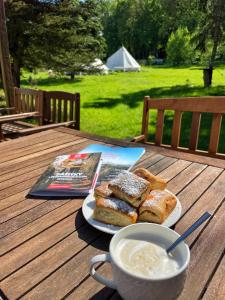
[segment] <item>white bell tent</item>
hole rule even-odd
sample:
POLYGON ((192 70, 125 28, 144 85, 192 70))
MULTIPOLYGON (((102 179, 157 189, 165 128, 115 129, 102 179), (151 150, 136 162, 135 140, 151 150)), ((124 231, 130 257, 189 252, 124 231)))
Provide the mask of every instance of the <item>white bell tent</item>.
POLYGON ((140 71, 140 66, 137 62, 127 50, 126 48, 122 46, 119 50, 118 50, 112 55, 107 59, 107 64, 106 62, 107 67, 111 70, 115 70, 132 71, 140 71))

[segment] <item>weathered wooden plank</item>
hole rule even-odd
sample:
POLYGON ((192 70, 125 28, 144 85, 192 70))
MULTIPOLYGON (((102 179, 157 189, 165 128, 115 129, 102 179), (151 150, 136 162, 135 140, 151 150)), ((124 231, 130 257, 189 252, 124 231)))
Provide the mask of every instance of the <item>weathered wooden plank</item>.
MULTIPOLYGON (((203 232, 200 237, 196 242, 191 250, 191 258, 190 265, 188 270, 188 274, 183 291, 178 300, 186 300, 199 299, 205 286, 218 262, 224 250, 225 244, 224 234, 225 222, 224 213, 225 215, 225 204, 224 202, 219 210, 209 223, 203 232)), ((199 211, 198 216, 202 213, 199 211)), ((194 216, 192 220, 195 220, 194 216)), ((207 210, 207 208, 204 209, 207 210)))
MULTIPOLYGON (((39 296, 35 295, 32 295, 33 298, 39 297, 39 299, 51 299, 50 292, 54 299, 58 299, 58 295, 64 295, 66 291, 72 284, 72 288, 77 280, 81 281, 84 276, 88 271, 87 267, 89 262, 87 258, 93 253, 100 252, 93 246, 86 247, 87 243, 93 242, 103 234, 88 225, 69 235, 68 237, 61 241, 38 257, 11 275, 1 282, 1 287, 8 298, 13 299, 17 298, 35 285, 42 281, 44 277, 46 279, 35 288, 34 292, 38 291, 39 296), (42 285, 46 284, 47 286, 43 289, 42 285), (58 285, 52 284, 53 279, 56 284, 58 285), (57 278, 56 282, 54 279, 55 275, 57 278), (57 271, 51 275, 50 275, 53 271, 57 271), (82 234, 83 239, 79 238, 82 234), (42 292, 39 292, 39 286, 42 292), (85 247, 84 251, 80 251, 85 247), (60 281, 58 276, 62 279, 60 281)), ((106 242, 105 236, 101 241, 106 242)), ((24 297, 25 300, 28 297, 24 297)))
MULTIPOLYGON (((209 211, 210 213, 214 213, 218 208, 224 200, 225 190, 225 184, 224 186, 225 178, 225 172, 223 172, 209 188, 198 200, 189 210, 177 224, 175 228, 175 230, 179 233, 181 233, 185 231, 193 222, 193 221, 198 219, 200 215, 204 213, 205 211, 209 211)), ((191 244, 196 238, 199 234, 202 229, 206 226, 204 223, 203 225, 192 233, 186 240, 188 244, 191 244)))
POLYGON ((24 151, 19 151, 17 154, 17 151, 13 152, 12 154, 8 153, 8 155, 3 157, 0 157, 0 165, 1 167, 1 163, 6 162, 10 160, 16 159, 20 157, 24 157, 24 156, 41 151, 47 149, 51 148, 55 146, 61 145, 65 143, 71 142, 71 137, 69 136, 65 136, 67 137, 59 137, 55 139, 50 141, 46 141, 38 145, 28 147, 27 149, 24 149, 24 151))
POLYGON ((5 188, 2 190, 0 190, 0 200, 10 196, 23 190, 32 186, 28 184, 32 183, 30 182, 32 181, 33 184, 41 174, 46 170, 46 166, 39 168, 30 173, 21 175, 19 179, 18 177, 17 179, 19 182, 18 183, 14 185, 13 183, 13 179, 11 179, 8 181, 2 183, 1 185, 4 185, 5 188), (34 180, 31 179, 36 179, 34 180))
POLYGON ((164 118, 164 110, 158 110, 156 126, 156 127, 155 144, 159 146, 160 144, 161 146, 163 135, 164 118))
POLYGON ((144 141, 147 141, 148 137, 148 128, 149 118, 148 101, 151 98, 147 96, 145 97, 144 98, 143 111, 142 124, 142 128, 141 132, 144 136, 144 141))
POLYGON ((202 97, 188 97, 172 98, 168 98, 152 99, 148 100, 148 107, 152 109, 161 109, 170 110, 199 112, 225 113, 225 97, 223 96, 206 96, 202 97))
MULTIPOLYGON (((28 159, 21 162, 17 162, 13 161, 9 166, 5 167, 0 167, 1 176, 0 178, 0 182, 4 181, 16 176, 23 174, 33 166, 42 161, 49 159, 49 162, 53 160, 57 155, 72 153, 79 151, 91 143, 86 140, 84 141, 82 140, 76 140, 76 142, 74 142, 72 146, 60 147, 60 149, 56 151, 54 146, 53 150, 49 149, 46 151, 45 150, 43 155, 35 157, 31 156, 32 157, 28 159), (25 170, 25 172, 22 171, 25 170)), ((58 147, 55 148, 58 149, 58 147)))
POLYGON ((167 188, 172 192, 176 194, 178 193, 186 186, 198 175, 206 168, 206 165, 195 163, 193 163, 189 166, 177 176, 169 182, 167 188))
POLYGON ((0 150, 2 151, 9 150, 13 151, 12 150, 26 147, 32 145, 37 144, 40 142, 47 140, 51 134, 54 134, 55 132, 54 130, 50 130, 47 132, 41 132, 34 135, 25 137, 21 137, 17 139, 13 139, 6 142, 8 143, 1 143, 0 146, 0 150))
POLYGON ((224 278, 225 270, 225 256, 223 256, 223 257, 207 289, 202 299, 205 300, 221 300, 225 299, 225 282, 224 278))
POLYGON ((222 114, 220 113, 216 114, 214 114, 213 117, 211 129, 210 136, 209 149, 209 153, 214 154, 216 155, 219 142, 220 135, 220 131, 222 119, 222 114))
POLYGON ((50 227, 31 239, 27 241, 18 247, 12 250, 6 254, 1 258, 0 280, 7 277, 18 269, 26 264, 31 261, 42 253, 68 236, 72 233, 84 226, 83 230, 89 230, 89 227, 84 219, 80 210, 69 216, 53 226, 50 227), (74 227, 74 220, 76 220, 76 223, 74 227))
POLYGON ((2 238, 15 231, 21 228, 35 220, 47 214, 60 206, 64 205, 70 200, 54 200, 50 201, 44 201, 44 203, 30 210, 23 213, 4 223, 0 224, 0 238, 2 238))
POLYGON ((25 200, 25 198, 29 190, 30 189, 27 189, 23 191, 15 194, 6 198, 2 199, 0 202, 0 211, 1 211, 11 206, 15 205, 15 204, 25 200))
POLYGON ((172 147, 175 148, 179 147, 180 138, 181 122, 182 116, 182 112, 180 111, 175 111, 173 123, 172 133, 171 142, 172 147))
MULTIPOLYGON (((78 299, 80 300, 93 299, 97 300, 97 299, 101 300, 105 299, 109 299, 115 292, 115 290, 105 287, 101 284, 96 281, 91 277, 87 277, 89 278, 83 282, 73 291, 65 298, 68 300, 74 300, 78 299)), ((101 268, 98 268, 98 273, 103 276, 111 280, 112 278, 112 271, 110 265, 111 264, 102 264, 104 265, 99 267, 101 268)))
MULTIPOLYGON (((36 235, 57 223, 78 210, 81 206, 83 201, 79 199, 75 199, 77 200, 71 201, 64 200, 59 207, 55 209, 50 212, 45 214, 29 223, 25 226, 1 239, 0 248, 0 254, 2 255, 16 247, 17 247, 36 235)), ((60 204, 60 200, 58 203, 60 204)))
POLYGON ((192 116, 192 120, 191 127, 190 136, 189 149, 194 150, 196 150, 198 145, 199 132, 201 117, 201 113, 197 112, 194 112, 192 116))
MULTIPOLYGON (((69 251, 73 256, 70 260, 59 269, 48 277, 29 293, 22 298, 25 299, 61 299, 70 291, 75 287, 79 285, 82 280, 89 274, 88 270, 89 262, 89 258, 95 255, 103 252, 108 250, 108 247, 110 236, 103 235, 93 242, 87 247, 77 255, 75 256, 72 254, 75 254, 79 248, 74 246, 78 239, 73 239, 73 242, 71 242, 71 246, 73 249, 69 251), (105 245, 104 250, 101 249, 103 244, 105 245), (53 283, 57 281, 57 286, 53 283), (63 278, 63 280, 59 280, 59 278, 63 278)), ((86 243, 80 239, 78 243, 84 247, 86 243)), ((43 270, 39 270, 42 272, 49 271, 46 266, 43 270)), ((59 258, 54 255, 57 261, 56 264, 60 263, 59 258)), ((96 238, 96 234, 92 233, 91 238, 96 238)), ((91 234, 87 231, 82 234, 86 235, 91 234)), ((64 254, 62 255, 62 256, 65 261, 64 254)), ((4 281, 3 283, 3 290, 4 288, 4 281)), ((88 243, 90 240, 88 238, 88 243)), ((64 251, 68 249, 66 248, 64 251)))
POLYGON ((136 167, 141 168, 148 168, 152 165, 153 165, 164 158, 165 158, 165 157, 159 154, 157 154, 153 153, 155 154, 148 159, 144 160, 140 162, 131 169, 135 169, 136 167))
POLYGON ((0 172, 7 170, 8 170, 9 166, 10 166, 15 163, 23 162, 32 158, 39 157, 41 156, 49 153, 58 150, 81 143, 86 141, 86 139, 80 140, 81 139, 65 143, 57 146, 51 147, 47 149, 34 153, 24 156, 26 157, 21 157, 17 158, 12 161, 7 161, 3 163, 1 163, 0 168, 0 172))
MULTIPOLYGON (((222 160, 214 157, 209 157, 207 153, 204 154, 208 156, 204 156, 201 152, 201 156, 197 153, 192 153, 183 151, 183 152, 171 149, 172 148, 159 147, 145 142, 144 147, 145 147, 147 151, 152 151, 165 156, 168 156, 200 163, 222 168, 225 168, 225 155, 221 155, 222 160)), ((93 141, 101 141, 107 143, 112 143, 115 145, 126 146, 137 147, 137 144, 130 142, 123 141, 118 139, 111 138, 107 138, 96 135, 92 135, 85 132, 81 132, 73 129, 67 128, 61 128, 63 127, 55 129, 55 130, 73 135, 85 137, 91 139, 93 144, 93 141)))
POLYGON ((177 160, 170 166, 165 170, 162 171, 158 174, 157 175, 168 181, 175 177, 176 175, 186 168, 191 164, 191 162, 183 160, 177 160))
POLYGON ((164 158, 163 159, 159 161, 155 164, 147 168, 151 171, 149 172, 151 172, 156 175, 163 170, 171 165, 175 162, 176 162, 176 158, 166 157, 164 158))
POLYGON ((29 199, 24 199, 24 201, 22 201, 14 205, 7 208, 2 211, 0 211, 0 224, 1 224, 8 221, 21 214, 26 212, 27 211, 31 210, 31 209, 44 203, 47 200, 29 199))
POLYGON ((197 177, 191 182, 187 186, 184 190, 183 190, 177 195, 182 204, 182 214, 185 214, 187 211, 195 202, 217 178, 221 173, 224 170, 222 169, 209 166, 197 177))

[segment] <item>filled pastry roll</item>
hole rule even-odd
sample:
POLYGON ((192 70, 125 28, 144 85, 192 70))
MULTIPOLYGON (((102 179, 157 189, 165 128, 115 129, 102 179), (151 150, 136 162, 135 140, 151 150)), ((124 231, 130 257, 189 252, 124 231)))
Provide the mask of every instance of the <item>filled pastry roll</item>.
POLYGON ((118 198, 127 202, 133 206, 135 207, 139 207, 139 206, 143 200, 145 200, 150 190, 150 186, 149 182, 142 178, 128 171, 122 171, 116 178, 109 182, 109 189, 112 190, 114 195, 118 198))
POLYGON ((163 190, 165 189, 167 184, 165 180, 159 177, 154 175, 146 169, 142 168, 137 168, 133 173, 142 178, 150 182, 150 189, 153 190, 163 190))
POLYGON ((168 192, 159 190, 153 190, 155 191, 151 191, 151 192, 147 198, 142 204, 139 209, 139 220, 142 221, 152 222, 155 223, 162 224, 175 207, 176 205, 176 198, 168 192))
POLYGON ((99 197, 102 198, 102 197, 104 198, 111 197, 113 196, 113 192, 108 188, 108 183, 105 182, 103 183, 99 186, 95 188, 94 193, 94 195, 95 199, 99 197))
POLYGON ((127 203, 121 200, 113 198, 97 198, 96 202, 96 206, 94 210, 94 213, 93 218, 104 223, 123 227, 131 224, 136 223, 137 218, 137 214, 136 210, 127 203))

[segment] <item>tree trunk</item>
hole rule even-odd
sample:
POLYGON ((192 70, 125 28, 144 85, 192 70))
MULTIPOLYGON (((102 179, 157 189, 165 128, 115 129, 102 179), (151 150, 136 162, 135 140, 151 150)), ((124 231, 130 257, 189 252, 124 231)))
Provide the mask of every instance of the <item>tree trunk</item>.
POLYGON ((203 73, 204 87, 208 87, 211 86, 212 80, 213 69, 211 65, 209 68, 207 68, 203 69, 203 73))
POLYGON ((73 73, 70 74, 71 80, 74 80, 75 74, 73 73))
POLYGON ((14 86, 19 87, 20 87, 20 65, 18 61, 16 60, 18 59, 13 59, 12 70, 13 80, 14 86))

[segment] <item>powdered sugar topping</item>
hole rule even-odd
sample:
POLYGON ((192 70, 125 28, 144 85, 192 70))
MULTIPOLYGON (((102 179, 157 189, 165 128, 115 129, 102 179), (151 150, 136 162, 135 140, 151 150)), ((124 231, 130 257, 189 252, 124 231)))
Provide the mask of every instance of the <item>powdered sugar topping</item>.
POLYGON ((169 194, 166 191, 154 190, 150 192, 150 195, 154 196, 152 197, 154 198, 150 198, 145 201, 144 202, 142 206, 144 207, 149 206, 158 206, 159 202, 162 198, 163 197, 169 194))
POLYGON ((128 171, 122 171, 117 177, 110 182, 110 185, 118 188, 124 193, 132 197, 136 197, 134 198, 140 197, 143 192, 146 191, 147 188, 149 183, 144 179, 139 177, 136 175, 128 171))
POLYGON ((105 207, 111 208, 115 210, 121 211, 128 214, 129 215, 136 215, 136 210, 128 204, 125 202, 121 200, 113 198, 104 198, 103 201, 105 207))

